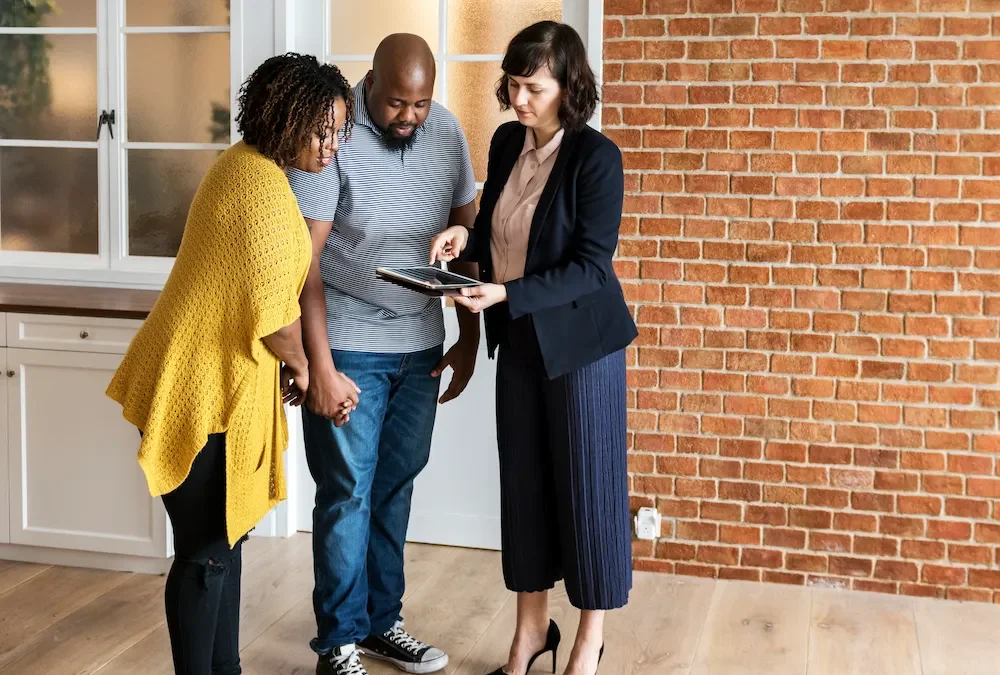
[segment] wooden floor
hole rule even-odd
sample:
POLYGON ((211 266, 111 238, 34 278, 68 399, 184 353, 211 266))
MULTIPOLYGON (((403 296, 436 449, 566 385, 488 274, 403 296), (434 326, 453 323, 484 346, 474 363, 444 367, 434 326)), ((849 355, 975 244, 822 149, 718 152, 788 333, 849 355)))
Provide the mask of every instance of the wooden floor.
MULTIPOLYGON (((637 574, 630 607, 609 616, 602 675, 996 675, 1000 670, 1000 607, 839 591, 637 574)), ((163 577, 0 562, 0 675, 169 675, 172 671, 162 607, 163 577)), ((406 625, 419 637, 449 651, 452 659, 447 674, 482 675, 504 662, 515 616, 515 605, 502 583, 497 553, 425 546, 407 547, 406 625)), ((315 659, 306 644, 314 631, 311 603, 311 557, 309 536, 302 534, 290 540, 254 538, 246 545, 242 623, 243 664, 246 675, 286 675, 314 673, 315 659)), ((562 591, 554 596, 553 615, 563 628, 564 639, 572 639, 576 616, 562 591)), ((395 673, 380 664, 369 664, 371 675, 395 673)), ((563 663, 570 651, 559 654, 563 663)))

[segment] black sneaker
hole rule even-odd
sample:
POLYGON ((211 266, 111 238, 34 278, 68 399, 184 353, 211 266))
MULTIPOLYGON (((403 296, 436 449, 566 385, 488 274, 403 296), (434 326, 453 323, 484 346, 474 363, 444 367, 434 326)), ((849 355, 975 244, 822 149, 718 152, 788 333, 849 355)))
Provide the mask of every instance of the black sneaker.
POLYGON ((329 653, 320 656, 316 669, 316 675, 367 675, 367 671, 362 664, 359 657, 360 653, 354 645, 347 645, 338 648, 329 653))
POLYGON ((395 626, 381 635, 371 635, 361 642, 360 646, 366 656, 390 662, 402 671, 419 675, 436 672, 445 668, 448 663, 448 656, 442 651, 415 639, 404 630, 401 622, 397 622, 395 626))

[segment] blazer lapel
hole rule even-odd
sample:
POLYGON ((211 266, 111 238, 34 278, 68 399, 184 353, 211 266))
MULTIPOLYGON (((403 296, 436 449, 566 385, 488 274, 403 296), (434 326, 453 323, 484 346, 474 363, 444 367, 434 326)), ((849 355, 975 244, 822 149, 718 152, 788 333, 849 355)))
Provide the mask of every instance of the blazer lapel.
POLYGON ((492 196, 492 204, 495 205, 499 198, 521 153, 526 133, 526 128, 522 125, 518 125, 511 135, 504 147, 503 153, 498 161, 498 180, 494 183, 496 194, 492 196))
POLYGON ((573 151, 575 133, 565 132, 564 136, 552 170, 537 204, 531 223, 526 260, 526 266, 530 260, 540 238, 548 212, 554 200, 555 195, 561 183, 569 158, 573 151))

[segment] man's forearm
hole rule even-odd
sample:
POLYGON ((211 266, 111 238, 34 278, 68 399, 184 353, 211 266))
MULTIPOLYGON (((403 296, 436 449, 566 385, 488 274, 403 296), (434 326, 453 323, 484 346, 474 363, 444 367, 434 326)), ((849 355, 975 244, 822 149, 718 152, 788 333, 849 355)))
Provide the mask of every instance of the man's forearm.
POLYGON ((311 268, 300 299, 303 325, 303 341, 306 354, 312 367, 334 367, 327 331, 327 318, 324 291, 317 264, 311 268))
MULTIPOLYGON (((480 338, 480 319, 478 315, 473 313, 464 307, 456 304, 457 315, 460 331, 460 335, 459 339, 462 341, 473 341, 478 346, 480 338)), ((459 274, 472 278, 478 279, 478 265, 474 263, 454 261, 448 265, 450 269, 459 274)))

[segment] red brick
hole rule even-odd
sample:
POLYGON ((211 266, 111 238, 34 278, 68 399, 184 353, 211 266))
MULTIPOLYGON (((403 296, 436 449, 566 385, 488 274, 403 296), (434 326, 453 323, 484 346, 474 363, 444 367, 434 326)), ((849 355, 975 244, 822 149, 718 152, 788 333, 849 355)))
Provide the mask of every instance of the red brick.
POLYGON ((807 16, 805 20, 805 30, 806 34, 815 35, 846 35, 848 32, 849 24, 847 18, 835 16, 807 16))
MULTIPOLYGON (((819 58, 820 45, 818 40, 777 40, 777 57, 780 59, 815 59, 819 58)), ((791 72, 791 64, 788 64, 787 70, 782 69, 783 72, 791 72)), ((789 77, 782 79, 792 79, 789 77)))
POLYGON ((921 580, 923 583, 944 586, 960 586, 966 584, 966 570, 961 568, 949 567, 937 565, 924 565, 921 574, 921 580))
POLYGON ((665 35, 665 25, 663 19, 656 19, 645 18, 641 19, 627 19, 625 26, 625 34, 630 37, 659 37, 665 35))
POLYGON ((968 585, 975 587, 982 587, 994 589, 1000 589, 1000 570, 969 569, 968 574, 968 585))
POLYGON ((806 544, 806 531, 799 530, 769 527, 763 529, 763 541, 766 546, 783 548, 797 550, 804 549, 806 544))
MULTIPOLYGON (((646 0, 646 14, 651 15, 684 14, 688 8, 688 4, 687 0, 646 0)), ((606 7, 605 8, 605 14, 611 14, 606 7)))
POLYGON ((605 15, 609 16, 620 15, 638 15, 643 13, 643 0, 606 0, 604 7, 605 15))
POLYGON ((926 530, 924 519, 888 516, 884 516, 881 520, 879 531, 883 534, 899 536, 922 537, 926 530))
POLYGON ((932 539, 943 540, 966 541, 970 539, 972 535, 972 528, 970 523, 961 521, 944 521, 930 520, 927 524, 927 536, 932 539))
POLYGON ((823 573, 827 572, 829 568, 829 561, 828 557, 819 555, 788 553, 786 557, 786 569, 793 571, 823 573))
POLYGON ((830 563, 829 570, 831 574, 848 576, 871 577, 873 569, 873 561, 869 559, 845 557, 834 555, 830 557, 830 563))
POLYGON ((940 560, 944 558, 946 554, 946 544, 943 542, 916 540, 903 540, 901 548, 901 555, 905 558, 924 560, 940 560))
POLYGON ((941 587, 907 583, 903 583, 900 588, 900 594, 917 597, 937 598, 940 599, 944 597, 945 590, 941 587))
POLYGON ((834 514, 834 528, 841 531, 862 532, 874 532, 878 530, 878 518, 869 514, 863 514, 839 512, 834 514))
POLYGON ((743 548, 740 564, 744 567, 752 567, 781 568, 783 565, 783 553, 779 551, 765 550, 761 549, 743 548))
MULTIPOLYGON (((720 541, 725 543, 737 544, 742 546, 749 545, 760 545, 762 534, 761 528, 732 525, 722 525, 720 529, 720 541)), ((737 564, 734 562, 725 564, 737 564)))
POLYGON ((719 573, 719 578, 724 579, 759 582, 761 578, 761 570, 753 569, 727 568, 720 568, 719 573))
POLYGON ((918 580, 918 569, 917 565, 911 562, 884 560, 878 560, 875 566, 874 577, 881 579, 885 579, 895 581, 905 581, 914 582, 918 580))
POLYGON ((983 590, 963 588, 956 588, 952 587, 947 589, 946 599, 959 602, 991 602, 994 594, 988 590, 983 590))
POLYGON ((702 565, 698 564, 677 563, 675 569, 675 573, 679 575, 707 578, 718 578, 718 568, 715 566, 702 565))
POLYGON ((913 52, 913 47, 911 41, 901 40, 873 40, 868 43, 868 59, 877 59, 906 60, 912 58, 913 52))
MULTIPOLYGON (((757 505, 748 505, 746 511, 745 522, 753 524, 758 524, 772 526, 782 526, 786 525, 788 516, 786 507, 779 506, 757 505)), ((720 496, 725 499, 730 497, 725 496, 724 482, 720 486, 720 496)), ((758 491, 758 496, 748 501, 759 501, 759 486, 755 486, 758 491)))
POLYGON ((707 78, 707 71, 704 64, 686 63, 680 63, 672 62, 667 64, 665 79, 668 81, 681 82, 704 82, 707 78))
POLYGON ((703 563, 722 565, 734 565, 739 561, 739 547, 730 547, 699 545, 697 551, 696 560, 703 563))
POLYGON ((656 547, 656 557, 669 560, 693 560, 696 555, 697 549, 695 545, 664 541, 660 541, 656 547))
POLYGON ((781 17, 761 17, 759 20, 759 35, 799 35, 802 30, 802 18, 795 16, 783 16, 781 17))

